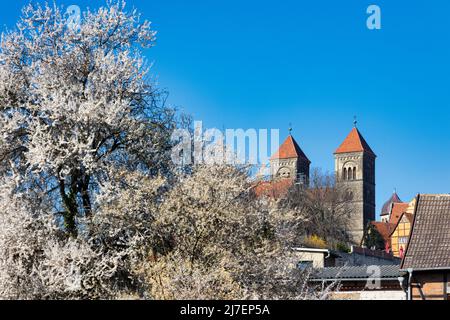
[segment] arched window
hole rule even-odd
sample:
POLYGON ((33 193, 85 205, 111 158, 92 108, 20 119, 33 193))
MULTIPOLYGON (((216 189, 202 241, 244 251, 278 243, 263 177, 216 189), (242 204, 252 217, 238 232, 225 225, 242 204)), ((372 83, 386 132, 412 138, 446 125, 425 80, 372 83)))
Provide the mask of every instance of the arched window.
POLYGON ((356 180, 356 167, 354 167, 353 170, 353 180, 356 180))
POLYGON ((343 171, 343 178, 342 176, 343 180, 347 180, 347 168, 344 168, 343 171))
POLYGON ((354 195, 352 191, 350 190, 348 190, 346 196, 346 200, 351 201, 354 199, 354 195))
POLYGON ((284 179, 286 178, 290 178, 291 176, 291 170, 287 167, 283 167, 281 168, 280 168, 277 174, 277 177, 280 178, 284 179))
POLYGON ((352 168, 348 168, 348 180, 352 180, 353 176, 352 168))

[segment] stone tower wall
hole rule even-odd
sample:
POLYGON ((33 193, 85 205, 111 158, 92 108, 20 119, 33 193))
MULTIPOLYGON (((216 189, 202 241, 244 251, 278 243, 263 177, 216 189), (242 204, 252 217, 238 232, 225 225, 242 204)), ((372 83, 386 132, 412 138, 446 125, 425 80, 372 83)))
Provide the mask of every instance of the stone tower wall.
POLYGON ((352 153, 347 153, 335 154, 335 167, 337 186, 353 196, 349 207, 351 214, 351 218, 350 233, 353 237, 354 243, 359 243, 363 236, 365 228, 369 221, 375 221, 375 157, 365 152, 356 152, 352 153))

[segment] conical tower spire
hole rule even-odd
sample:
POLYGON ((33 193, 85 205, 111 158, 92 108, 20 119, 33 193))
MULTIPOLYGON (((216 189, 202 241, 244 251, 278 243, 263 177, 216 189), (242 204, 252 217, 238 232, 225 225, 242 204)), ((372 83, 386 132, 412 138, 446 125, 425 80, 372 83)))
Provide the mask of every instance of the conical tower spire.
POLYGON ((345 153, 360 152, 364 152, 369 153, 375 156, 375 154, 362 135, 358 129, 355 124, 355 126, 343 142, 338 148, 335 152, 335 154, 345 153))
POLYGON ((271 157, 272 160, 277 159, 285 159, 298 158, 304 160, 305 160, 310 163, 311 163, 307 156, 306 155, 302 150, 291 134, 290 134, 280 147, 276 153, 271 157))

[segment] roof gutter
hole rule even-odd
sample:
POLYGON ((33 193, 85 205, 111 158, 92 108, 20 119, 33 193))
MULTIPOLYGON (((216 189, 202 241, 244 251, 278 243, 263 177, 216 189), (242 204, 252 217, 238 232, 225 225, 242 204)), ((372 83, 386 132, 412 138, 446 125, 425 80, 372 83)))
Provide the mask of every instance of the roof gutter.
POLYGON ((325 253, 329 255, 325 258, 329 258, 331 251, 328 249, 323 249, 307 248, 303 248, 296 247, 292 248, 292 250, 300 252, 317 253, 325 253))
POLYGON ((411 269, 413 268, 404 269, 400 269, 401 272, 409 272, 409 270, 414 270, 415 272, 426 271, 443 271, 450 270, 450 265, 449 267, 445 267, 431 268, 417 268, 411 269))

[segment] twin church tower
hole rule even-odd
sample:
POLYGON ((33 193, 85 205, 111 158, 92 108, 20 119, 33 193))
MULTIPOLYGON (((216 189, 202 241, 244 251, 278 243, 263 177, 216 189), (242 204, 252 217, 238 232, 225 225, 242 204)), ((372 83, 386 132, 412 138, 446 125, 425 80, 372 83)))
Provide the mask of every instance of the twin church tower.
MULTIPOLYGON (((369 222, 375 220, 375 164, 376 156, 357 128, 355 121, 355 126, 347 137, 334 153, 335 166, 336 184, 339 188, 343 188, 348 194, 352 195, 350 205, 352 217, 349 231, 355 242, 360 242, 363 236, 365 228, 369 222)), ((292 179, 298 184, 308 186, 309 182, 310 170, 311 162, 290 134, 274 155, 270 158, 271 178, 272 181, 283 179, 292 179)))

